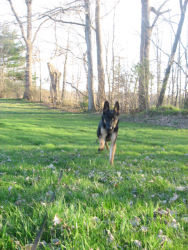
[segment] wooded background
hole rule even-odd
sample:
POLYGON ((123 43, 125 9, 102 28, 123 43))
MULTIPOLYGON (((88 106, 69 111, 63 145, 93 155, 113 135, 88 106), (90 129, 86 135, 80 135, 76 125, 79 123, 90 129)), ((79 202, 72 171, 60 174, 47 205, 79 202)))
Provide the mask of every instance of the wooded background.
MULTIPOLYGON (((11 18, 1 18, 0 27, 0 98, 24 98, 31 101, 38 101, 48 103, 54 106, 63 108, 68 107, 80 110, 99 111, 106 99, 112 103, 119 101, 122 112, 133 113, 140 111, 147 111, 151 106, 171 105, 182 108, 188 108, 188 19, 186 15, 186 11, 188 0, 173 0, 159 1, 139 0, 140 14, 140 26, 137 38, 140 44, 140 54, 139 59, 130 65, 129 60, 118 48, 118 34, 116 30, 121 26, 121 31, 129 40, 129 34, 123 27, 124 20, 118 21, 116 17, 118 8, 123 0, 115 0, 111 6, 104 0, 63 0, 52 8, 43 7, 42 11, 36 10, 36 0, 19 1, 15 0, 3 0, 10 14, 11 18), (42 49, 45 43, 42 37, 45 31, 48 35, 48 41, 51 45, 51 55, 50 60, 45 58, 42 49), (104 22, 110 15, 111 19, 109 36, 106 36, 104 22), (167 40, 162 30, 168 33, 169 39, 167 40), (25 12, 20 11, 19 4, 21 4, 25 12), (179 8, 174 9, 174 1, 179 8), (60 67, 53 61, 58 60, 60 67), (46 73, 43 72, 44 64, 46 68, 46 73)), ((131 13, 135 19, 139 18, 135 14, 131 13)), ((129 8, 128 0, 124 7, 129 8)))

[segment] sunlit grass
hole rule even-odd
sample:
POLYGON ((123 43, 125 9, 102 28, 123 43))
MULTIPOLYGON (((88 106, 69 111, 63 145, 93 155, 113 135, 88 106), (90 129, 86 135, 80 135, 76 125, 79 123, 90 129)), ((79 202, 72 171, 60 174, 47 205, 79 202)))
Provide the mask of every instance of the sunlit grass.
POLYGON ((187 199, 188 135, 186 130, 140 124, 120 122, 120 128, 117 143, 117 150, 114 166, 110 166, 108 158, 109 153, 105 151, 100 154, 97 152, 96 135, 97 126, 100 116, 95 114, 71 114, 51 109, 35 104, 17 100, 0 100, 0 249, 18 249, 33 242, 47 211, 48 217, 41 240, 44 249, 136 249, 140 243, 142 248, 149 249, 186 249, 187 245, 186 238, 188 216, 187 211, 187 199), (60 223, 55 226, 53 220, 55 215, 60 219, 60 223), (59 185, 58 180, 61 169, 64 173, 59 185), (55 192, 55 200, 50 203, 50 198, 55 192))

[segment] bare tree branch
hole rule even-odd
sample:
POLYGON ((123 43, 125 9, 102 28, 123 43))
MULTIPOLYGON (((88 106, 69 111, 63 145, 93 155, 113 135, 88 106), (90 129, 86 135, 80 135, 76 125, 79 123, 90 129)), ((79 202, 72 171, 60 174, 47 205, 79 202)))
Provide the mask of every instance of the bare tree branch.
POLYGON ((120 0, 117 0, 117 1, 111 9, 105 14, 100 18, 102 19, 107 16, 117 7, 120 2, 120 0))
MULTIPOLYGON (((157 48, 165 55, 169 58, 171 56, 167 53, 161 48, 151 39, 150 40, 156 48, 157 48)), ((184 69, 177 61, 173 60, 173 64, 174 62, 177 66, 178 64, 178 66, 182 71, 185 75, 187 78, 188 76, 188 75, 185 71, 184 69)))
POLYGON ((168 10, 161 12, 161 10, 163 7, 169 0, 165 0, 167 1, 164 1, 158 9, 157 11, 154 7, 151 7, 151 10, 156 16, 151 26, 151 28, 152 30, 155 25, 159 17, 160 16, 165 13, 169 12, 171 10, 168 10))
POLYGON ((27 44, 27 39, 25 35, 24 29, 22 23, 17 14, 17 12, 16 12, 14 7, 12 3, 12 0, 7 0, 9 3, 12 11, 15 16, 16 19, 20 27, 20 28, 22 35, 23 38, 26 44, 27 44))
POLYGON ((162 86, 158 100, 157 104, 156 106, 158 107, 162 105, 164 99, 166 88, 168 81, 171 69, 174 59, 174 58, 176 51, 177 47, 180 37, 184 21, 185 17, 186 8, 188 3, 188 0, 185 0, 184 3, 179 22, 175 37, 172 48, 170 57, 169 58, 165 72, 165 77, 164 75, 162 86))
POLYGON ((32 42, 32 45, 36 39, 36 37, 41 27, 45 22, 49 20, 50 19, 45 19, 44 21, 40 23, 37 29, 34 34, 32 42))
POLYGON ((44 18, 46 16, 51 15, 49 16, 54 16, 60 14, 64 14, 69 11, 78 11, 78 8, 82 8, 85 6, 81 5, 77 5, 79 6, 72 6, 65 8, 61 7, 57 7, 53 9, 49 10, 42 14, 39 18, 40 19, 44 18))
POLYGON ((44 15, 55 22, 63 23, 68 24, 72 24, 81 26, 85 27, 85 24, 75 22, 67 21, 59 20, 61 19, 56 19, 49 15, 44 15))
POLYGON ((82 92, 77 88, 72 84, 74 83, 66 82, 66 84, 68 84, 80 94, 86 97, 89 97, 87 95, 82 92))
POLYGON ((182 12, 183 6, 182 0, 179 0, 180 8, 182 12))
POLYGON ((70 5, 77 2, 81 2, 81 0, 75 0, 71 2, 66 4, 66 5, 70 5))

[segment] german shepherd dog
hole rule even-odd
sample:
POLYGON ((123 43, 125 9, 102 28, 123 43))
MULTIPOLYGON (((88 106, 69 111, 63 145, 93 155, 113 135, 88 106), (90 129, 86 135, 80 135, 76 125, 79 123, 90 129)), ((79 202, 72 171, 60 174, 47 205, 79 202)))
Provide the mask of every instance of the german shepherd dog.
POLYGON ((109 103, 108 101, 105 101, 103 109, 103 113, 100 121, 98 127, 97 131, 97 135, 99 139, 99 146, 98 151, 102 151, 104 148, 105 145, 108 151, 109 150, 108 143, 108 141, 111 141, 110 154, 109 158, 111 166, 113 164, 115 152, 116 150, 116 141, 118 133, 119 113, 119 104, 116 100, 116 102, 113 110, 110 110, 109 103))

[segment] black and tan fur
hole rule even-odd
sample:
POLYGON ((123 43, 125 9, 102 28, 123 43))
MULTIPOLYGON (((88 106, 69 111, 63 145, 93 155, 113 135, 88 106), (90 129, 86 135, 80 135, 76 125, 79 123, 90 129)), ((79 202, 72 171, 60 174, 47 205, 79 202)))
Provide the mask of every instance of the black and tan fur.
POLYGON ((118 133, 119 113, 119 104, 120 103, 116 102, 113 110, 110 110, 109 103, 108 101, 105 101, 103 109, 103 113, 100 121, 98 127, 97 131, 97 135, 99 139, 99 147, 98 151, 102 151, 106 145, 107 150, 109 149, 108 145, 108 141, 111 141, 110 152, 110 157, 109 155, 110 161, 110 163, 113 164, 115 152, 116 150, 116 141, 118 133))

